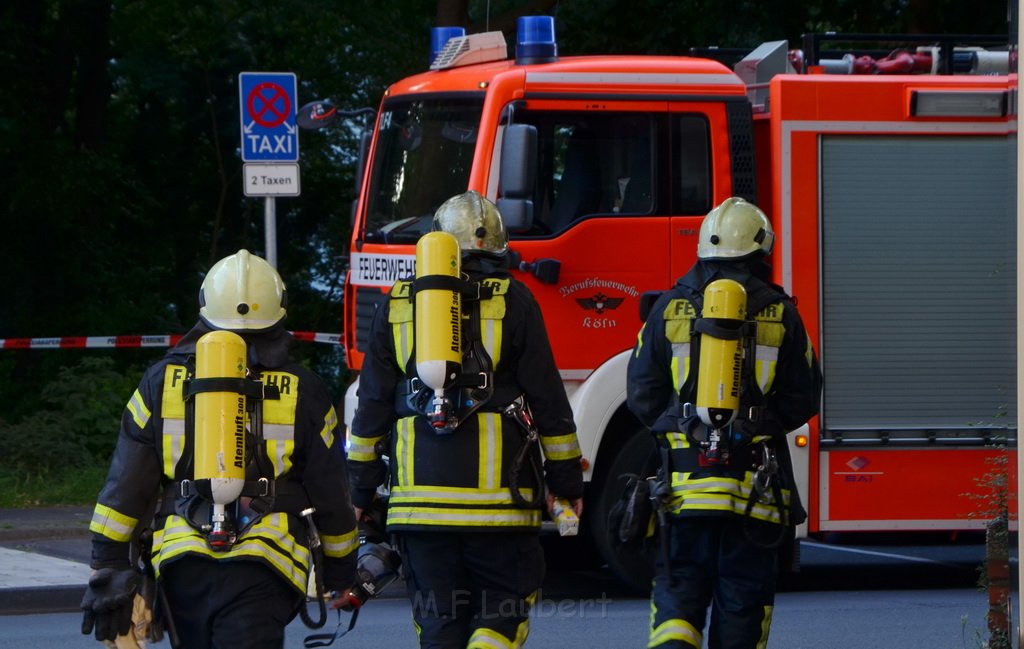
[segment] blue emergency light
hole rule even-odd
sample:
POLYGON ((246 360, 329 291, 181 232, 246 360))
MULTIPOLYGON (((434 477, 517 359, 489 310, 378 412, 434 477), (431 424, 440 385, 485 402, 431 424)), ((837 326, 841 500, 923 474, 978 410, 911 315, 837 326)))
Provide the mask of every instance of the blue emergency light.
POLYGON ((557 61, 557 45, 555 37, 554 18, 550 16, 523 16, 518 18, 517 26, 516 63, 522 65, 533 63, 557 61))
POLYGON ((443 48, 449 39, 463 37, 467 34, 465 28, 456 26, 443 26, 441 27, 435 27, 431 29, 430 55, 428 64, 433 63, 439 53, 443 48))

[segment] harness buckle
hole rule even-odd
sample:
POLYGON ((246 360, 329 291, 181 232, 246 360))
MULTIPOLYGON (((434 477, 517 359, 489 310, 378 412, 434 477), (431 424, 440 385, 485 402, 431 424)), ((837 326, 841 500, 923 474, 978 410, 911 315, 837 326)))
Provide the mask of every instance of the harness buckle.
POLYGON ((763 495, 767 494, 772 484, 778 473, 778 463, 774 452, 765 442, 760 443, 761 457, 761 463, 757 465, 752 476, 753 487, 757 491, 759 499, 763 495))

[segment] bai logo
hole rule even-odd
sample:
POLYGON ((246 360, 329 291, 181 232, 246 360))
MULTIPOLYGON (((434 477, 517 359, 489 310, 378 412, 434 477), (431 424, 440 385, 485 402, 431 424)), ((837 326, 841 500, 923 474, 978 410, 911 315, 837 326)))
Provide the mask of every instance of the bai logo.
POLYGON ((865 470, 870 466, 871 462, 866 458, 859 456, 854 456, 844 464, 851 471, 837 471, 833 473, 846 483, 872 483, 876 476, 884 475, 882 471, 871 471, 865 470))

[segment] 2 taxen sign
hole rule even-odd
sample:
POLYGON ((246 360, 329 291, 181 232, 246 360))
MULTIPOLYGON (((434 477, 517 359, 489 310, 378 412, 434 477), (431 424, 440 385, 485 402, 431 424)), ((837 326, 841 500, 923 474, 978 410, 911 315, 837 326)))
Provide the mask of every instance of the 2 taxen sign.
POLYGON ((297 81, 294 73, 243 72, 239 76, 239 92, 241 115, 242 158, 244 162, 298 162, 298 128, 296 122, 296 111, 297 81))

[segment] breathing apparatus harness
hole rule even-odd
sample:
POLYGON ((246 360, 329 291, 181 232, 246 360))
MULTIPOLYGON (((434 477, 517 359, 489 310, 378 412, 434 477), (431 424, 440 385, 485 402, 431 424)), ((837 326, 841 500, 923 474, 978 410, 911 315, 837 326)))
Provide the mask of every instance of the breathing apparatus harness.
MULTIPOLYGON (((542 474, 539 456, 539 435, 528 404, 521 393, 514 394, 495 386, 492 358, 485 348, 481 338, 481 301, 493 298, 496 293, 495 285, 485 280, 478 282, 469 280, 465 276, 458 278, 439 275, 427 275, 411 282, 409 299, 413 300, 418 290, 444 289, 458 292, 472 310, 470 317, 465 319, 462 372, 452 385, 458 390, 458 401, 445 406, 446 419, 440 427, 435 422, 434 431, 440 435, 452 434, 469 416, 487 406, 514 420, 523 433, 523 444, 511 466, 509 478, 509 487, 514 502, 524 507, 538 507, 543 503, 542 474), (531 498, 525 497, 520 486, 520 477, 526 467, 537 486, 531 498)), ((430 417, 433 391, 422 383, 418 377, 413 376, 400 384, 396 396, 396 409, 399 414, 418 414, 430 417)), ((410 360, 410 368, 415 366, 410 360)))
POLYGON ((281 399, 279 386, 264 383, 253 368, 246 368, 243 378, 219 377, 197 378, 195 374, 195 356, 190 356, 186 362, 186 374, 182 395, 185 402, 185 446, 176 471, 176 481, 168 490, 161 513, 178 513, 197 529, 205 533, 208 545, 215 551, 227 551, 248 528, 269 512, 283 512, 299 516, 305 523, 315 582, 315 590, 319 608, 318 619, 312 619, 304 606, 298 611, 303 622, 309 628, 320 628, 326 623, 327 613, 323 593, 323 548, 319 533, 313 520, 314 508, 310 506, 308 495, 299 483, 276 480, 273 464, 266 453, 263 431, 263 401, 281 399), (234 500, 223 523, 204 521, 206 507, 213 499, 209 487, 194 479, 195 461, 196 395, 215 392, 236 394, 245 398, 245 413, 249 424, 246 434, 244 463, 247 474, 252 467, 258 477, 251 481, 247 475, 238 498, 234 500))
POLYGON ((680 390, 680 403, 676 408, 678 423, 676 430, 684 432, 698 450, 695 463, 691 449, 663 449, 663 465, 679 472, 691 472, 716 468, 728 471, 751 471, 753 488, 747 500, 743 517, 745 535, 751 543, 764 548, 776 548, 785 540, 790 517, 782 492, 786 476, 781 470, 776 453, 768 438, 750 444, 763 424, 764 395, 754 379, 754 363, 756 354, 757 326, 756 315, 769 305, 780 300, 779 295, 773 288, 766 287, 752 293, 746 303, 746 313, 751 316, 735 326, 704 314, 705 295, 697 291, 688 299, 702 316, 690 320, 690 371, 680 390), (685 396, 696 393, 700 379, 701 347, 705 336, 718 340, 737 341, 742 355, 738 384, 740 401, 748 407, 739 409, 738 416, 717 427, 707 424, 718 419, 724 421, 714 408, 700 408, 685 396), (779 535, 767 541, 755 537, 749 522, 754 508, 759 503, 774 503, 780 513, 779 535))

